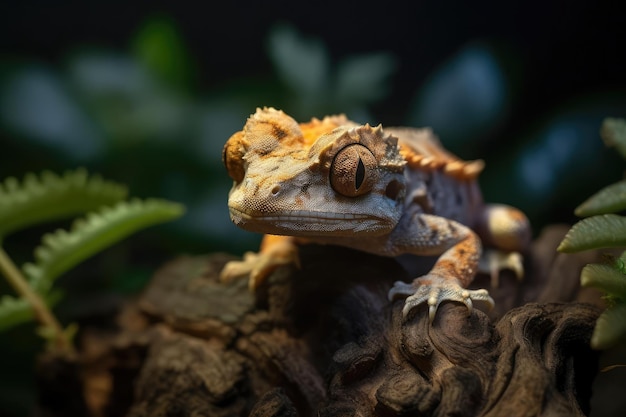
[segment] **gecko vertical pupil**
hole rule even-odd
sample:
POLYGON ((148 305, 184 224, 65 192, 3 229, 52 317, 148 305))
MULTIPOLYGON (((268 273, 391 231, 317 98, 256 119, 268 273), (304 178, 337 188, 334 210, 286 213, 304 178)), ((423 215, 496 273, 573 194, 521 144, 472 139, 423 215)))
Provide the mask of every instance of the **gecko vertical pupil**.
POLYGON ((373 188, 378 178, 378 166, 376 158, 368 148, 358 143, 353 143, 340 150, 335 156, 331 165, 329 174, 330 183, 333 189, 338 193, 347 197, 356 197, 370 192, 373 188))
POLYGON ((361 158, 359 157, 355 178, 355 189, 357 190, 360 188, 363 183, 365 176, 365 167, 361 158))

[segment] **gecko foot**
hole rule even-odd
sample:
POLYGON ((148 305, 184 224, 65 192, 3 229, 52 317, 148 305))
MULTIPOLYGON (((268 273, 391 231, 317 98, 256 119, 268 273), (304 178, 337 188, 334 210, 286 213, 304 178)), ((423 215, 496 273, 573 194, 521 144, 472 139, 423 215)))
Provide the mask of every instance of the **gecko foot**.
POLYGON ((518 252, 506 252, 495 249, 486 249, 483 253, 480 259, 479 267, 479 271, 489 274, 491 278, 491 288, 499 288, 499 281, 500 271, 506 269, 512 270, 519 282, 523 279, 524 273, 523 260, 522 255, 518 252))
POLYGON ((288 265, 294 265, 299 268, 299 259, 296 253, 284 253, 279 256, 274 253, 262 253, 246 252, 242 261, 231 261, 226 264, 221 271, 220 278, 222 282, 227 282, 247 276, 249 277, 248 286, 252 292, 261 285, 278 267, 288 265))
POLYGON ((456 301, 465 304, 468 309, 468 313, 471 313, 473 306, 473 301, 485 301, 492 309, 495 304, 493 300, 485 289, 473 290, 469 290, 462 287, 453 279, 448 279, 441 277, 429 275, 419 278, 409 284, 401 281, 396 282, 388 294, 388 298, 392 300, 407 296, 403 310, 403 316, 407 317, 411 310, 427 301, 429 308, 429 320, 433 322, 438 306, 444 301, 456 301))

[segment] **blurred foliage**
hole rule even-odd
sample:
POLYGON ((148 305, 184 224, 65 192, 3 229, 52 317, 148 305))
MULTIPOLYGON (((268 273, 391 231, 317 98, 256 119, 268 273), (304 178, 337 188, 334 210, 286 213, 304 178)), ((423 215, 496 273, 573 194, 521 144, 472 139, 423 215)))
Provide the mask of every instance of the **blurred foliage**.
POLYGON ((382 52, 347 57, 339 61, 335 67, 330 64, 329 52, 319 40, 302 38, 292 26, 280 25, 269 36, 268 51, 280 79, 289 89, 292 98, 288 104, 288 114, 300 121, 308 120, 313 116, 321 116, 329 114, 344 113, 354 120, 371 119, 366 106, 384 98, 391 92, 389 82, 396 66, 396 59, 388 53, 382 52))
POLYGON ((36 318, 39 325, 38 333, 48 340, 50 346, 66 352, 73 351, 71 338, 75 332, 75 326, 69 326, 65 331, 48 309, 60 299, 60 292, 52 287, 57 278, 86 259, 141 229, 179 217, 183 212, 182 205, 157 199, 124 201, 126 190, 123 186, 103 180, 97 176, 89 178, 84 170, 77 170, 60 177, 50 172, 45 172, 39 177, 29 173, 21 183, 12 176, 0 184, 0 272, 16 292, 18 296, 4 295, 0 298, 0 332, 36 318), (76 219, 70 230, 59 229, 42 237, 41 244, 34 250, 35 260, 26 264, 20 269, 5 251, 1 243, 6 236, 19 230, 60 218, 71 217, 77 214, 85 214, 84 218, 76 219))
POLYGON ((192 86, 192 81, 195 77, 195 69, 193 61, 189 55, 184 41, 180 36, 173 22, 165 16, 155 19, 148 20, 138 33, 132 43, 132 54, 148 68, 150 68, 154 76, 162 83, 180 91, 188 91, 192 86))
MULTIPOLYGON (((590 216, 575 224, 558 247, 559 251, 568 253, 591 249, 608 248, 622 248, 626 246, 626 217, 611 213, 622 211, 626 206, 626 182, 623 180, 606 187, 597 192, 575 209, 578 216, 590 216)), ((598 319, 590 344, 596 349, 607 349, 626 336, 626 250, 619 258, 611 260, 610 264, 590 264, 585 266, 581 273, 581 285, 599 288, 606 293, 608 307, 598 319)), ((626 119, 606 119, 602 125, 601 132, 602 137, 608 146, 614 146, 626 159, 626 119)))
POLYGON ((123 200, 127 195, 128 191, 123 185, 105 181, 98 176, 89 177, 84 169, 67 172, 62 177, 46 170, 39 177, 29 172, 21 183, 16 177, 10 177, 0 183, 0 245, 5 237, 18 230, 33 225, 88 212, 123 200))
POLYGON ((505 71, 494 50, 486 42, 473 42, 453 56, 431 75, 424 88, 418 91, 409 110, 408 124, 414 126, 431 126, 448 146, 462 147, 464 143, 469 145, 478 141, 489 132, 493 131, 503 123, 511 106, 511 84, 506 75, 505 71))

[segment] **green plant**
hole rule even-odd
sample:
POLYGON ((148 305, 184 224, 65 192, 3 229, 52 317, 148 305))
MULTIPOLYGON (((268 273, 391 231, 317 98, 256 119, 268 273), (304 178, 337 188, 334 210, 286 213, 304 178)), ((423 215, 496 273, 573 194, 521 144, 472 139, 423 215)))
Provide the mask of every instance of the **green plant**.
POLYGON ((297 119, 305 120, 314 115, 321 116, 331 113, 345 113, 355 120, 369 117, 365 107, 380 100, 389 94, 391 87, 391 77, 397 68, 397 61, 394 56, 388 52, 372 52, 344 57, 334 63, 328 48, 320 39, 306 37, 291 25, 279 24, 272 29, 268 37, 268 54, 274 66, 281 84, 288 89, 287 98, 282 106, 297 119))
POLYGON ((61 293, 53 288, 54 281, 65 272, 89 257, 143 228, 179 217, 184 211, 182 205, 164 200, 151 199, 143 200, 135 199, 128 201, 126 187, 104 180, 97 176, 89 177, 85 170, 81 169, 58 176, 50 172, 44 172, 40 177, 30 174, 21 182, 12 177, 0 184, 0 271, 15 290, 18 296, 3 295, 0 299, 0 331, 35 318, 40 324, 38 331, 54 348, 68 353, 73 351, 71 337, 77 328, 72 324, 64 330, 49 308, 60 299, 61 293), (2 247, 4 238, 12 232, 41 223, 75 216, 80 214, 86 214, 81 218, 76 219, 69 230, 61 229, 43 236, 41 244, 34 250, 34 260, 18 268, 2 247))
MULTIPOLYGON (((600 248, 613 248, 626 247, 626 217, 614 213, 626 210, 626 180, 622 180, 600 190, 576 208, 575 214, 581 217, 587 217, 574 225, 558 247, 558 251, 568 253, 600 248)), ((603 264, 590 264, 585 266, 581 273, 581 285, 588 287, 595 287, 605 291, 608 307, 598 319, 591 341, 592 347, 602 349, 609 347, 626 335, 626 250, 617 258, 610 258, 610 262, 603 264)), ((622 157, 626 158, 626 119, 606 119, 603 123, 600 132, 605 144, 616 148, 622 157)))

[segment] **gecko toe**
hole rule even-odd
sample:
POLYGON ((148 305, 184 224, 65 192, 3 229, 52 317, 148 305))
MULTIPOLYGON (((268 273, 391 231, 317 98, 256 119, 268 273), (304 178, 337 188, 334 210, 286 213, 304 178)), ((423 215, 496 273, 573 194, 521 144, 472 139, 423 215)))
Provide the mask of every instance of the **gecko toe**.
POLYGON ((415 295, 417 288, 412 284, 407 283, 400 281, 395 282, 393 287, 389 290, 388 295, 388 300, 391 301, 408 296, 415 295))
POLYGON ((412 296, 408 297, 405 302, 402 312, 405 319, 412 310, 422 304, 427 303, 429 306, 429 310, 432 308, 437 309, 438 307, 437 301, 435 299, 435 305, 430 305, 429 294, 419 294, 417 293, 412 296))
POLYGON ((489 307, 489 309, 493 309, 495 307, 495 303, 493 299, 489 294, 487 290, 483 289, 478 289, 480 290, 475 290, 470 292, 470 293, 471 300, 485 302, 489 307))

